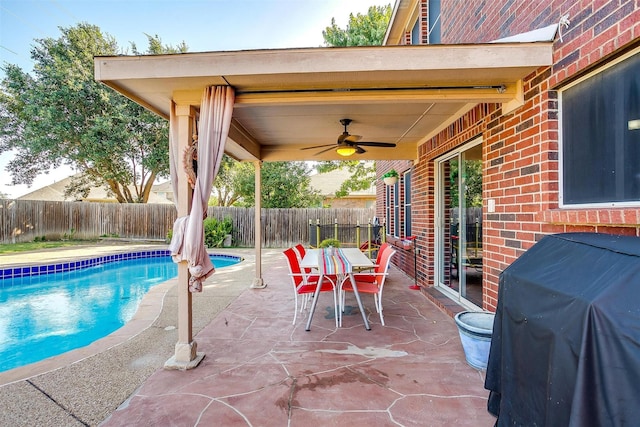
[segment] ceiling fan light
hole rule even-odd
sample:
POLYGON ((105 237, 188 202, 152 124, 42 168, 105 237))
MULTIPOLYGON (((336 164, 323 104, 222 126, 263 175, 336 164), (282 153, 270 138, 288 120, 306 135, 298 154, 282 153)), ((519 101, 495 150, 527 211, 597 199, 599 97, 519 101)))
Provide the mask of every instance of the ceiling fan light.
POLYGON ((351 146, 341 146, 336 149, 337 154, 346 157, 353 155, 357 151, 355 147, 351 146))

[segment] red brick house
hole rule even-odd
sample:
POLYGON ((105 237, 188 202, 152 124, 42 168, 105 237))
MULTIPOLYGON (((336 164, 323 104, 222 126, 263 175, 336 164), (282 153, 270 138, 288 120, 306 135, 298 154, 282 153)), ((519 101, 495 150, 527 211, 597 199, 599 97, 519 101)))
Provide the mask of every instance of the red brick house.
MULTIPOLYGON (((378 176, 394 167, 402 177, 394 187, 377 186, 377 215, 387 219, 388 238, 393 243, 408 235, 416 235, 417 281, 431 298, 453 312, 475 306, 492 311, 496 310, 499 274, 545 234, 580 231, 640 236, 640 3, 636 0, 602 1, 551 0, 543 2, 511 0, 397 0, 384 45, 429 44, 481 44, 560 23, 553 44, 553 65, 538 69, 521 80, 521 105, 503 113, 503 104, 479 103, 435 133, 425 136, 415 161, 378 161, 378 176)), ((400 250, 395 262, 413 276, 413 252, 400 250)))

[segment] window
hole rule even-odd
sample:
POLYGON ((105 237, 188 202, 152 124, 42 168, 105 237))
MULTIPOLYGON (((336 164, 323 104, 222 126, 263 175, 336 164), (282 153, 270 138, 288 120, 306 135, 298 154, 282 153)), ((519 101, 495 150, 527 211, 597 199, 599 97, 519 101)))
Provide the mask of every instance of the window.
POLYGON ((416 45, 421 44, 420 31, 420 19, 416 19, 416 21, 411 31, 411 43, 412 45, 416 45))
POLYGON ((441 0, 428 0, 428 19, 429 23, 428 30, 428 44, 441 44, 441 26, 440 22, 441 12, 441 0))
POLYGON ((589 205, 600 206, 640 206, 640 128, 640 65, 640 52, 636 51, 633 55, 626 57, 606 69, 577 82, 560 93, 561 119, 561 206, 589 205))
POLYGON ((395 237, 400 237, 400 229, 401 231, 400 222, 400 181, 398 180, 393 186, 393 231, 392 235, 395 237))
POLYGON ((412 236, 411 222, 412 224, 411 205, 411 170, 403 175, 404 189, 404 236, 412 236))
POLYGON ((389 186, 385 185, 385 215, 386 219, 385 222, 386 230, 386 234, 391 234, 391 223, 392 225, 391 218, 391 186, 389 186))

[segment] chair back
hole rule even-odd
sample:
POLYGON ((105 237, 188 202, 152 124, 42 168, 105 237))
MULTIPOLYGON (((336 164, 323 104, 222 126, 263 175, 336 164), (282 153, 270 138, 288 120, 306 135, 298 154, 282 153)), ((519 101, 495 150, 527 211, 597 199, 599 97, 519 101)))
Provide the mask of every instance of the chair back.
POLYGON ((297 288, 303 281, 303 277, 301 273, 301 269, 299 264, 297 252, 294 248, 290 248, 283 251, 283 253, 287 260, 290 273, 295 287, 297 288))
POLYGON ((299 258, 301 261, 304 257, 306 253, 306 251, 305 247, 301 244, 298 244, 294 246, 294 248, 297 252, 299 254, 299 258))
POLYGON ((377 265, 379 265, 382 257, 383 252, 389 247, 390 247, 389 243, 385 242, 383 243, 382 243, 378 249, 378 251, 375 263, 377 265))
MULTIPOLYGON (((375 269, 375 274, 384 274, 388 272, 388 268, 392 257, 397 251, 390 246, 389 246, 383 250, 380 257, 380 261, 377 265, 375 269)), ((386 276, 382 276, 381 281, 382 283, 386 276)))

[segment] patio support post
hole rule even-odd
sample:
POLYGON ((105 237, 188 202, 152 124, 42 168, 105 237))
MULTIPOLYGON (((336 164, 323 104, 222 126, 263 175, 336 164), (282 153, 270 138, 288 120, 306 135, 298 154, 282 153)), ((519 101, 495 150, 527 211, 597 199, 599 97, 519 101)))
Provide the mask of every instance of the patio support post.
POLYGON ((256 268, 255 277, 251 287, 255 289, 261 289, 266 287, 266 285, 263 281, 262 275, 261 252, 262 230, 261 215, 261 171, 262 161, 254 161, 255 169, 255 198, 254 202, 255 206, 254 218, 255 238, 255 257, 256 259, 255 264, 256 268))
MULTIPOLYGON (((197 352, 197 343, 193 341, 192 318, 192 294, 189 290, 189 283, 190 274, 188 270, 188 260, 178 262, 178 341, 175 346, 175 355, 165 363, 165 368, 182 369, 189 369, 195 367, 205 355, 197 352)), ((178 105, 176 109, 178 128, 178 153, 183 154, 190 144, 193 133, 192 124, 195 113, 192 107, 188 105, 178 105)), ((191 211, 193 192, 186 178, 179 180, 177 213, 178 217, 188 216, 191 211)))

